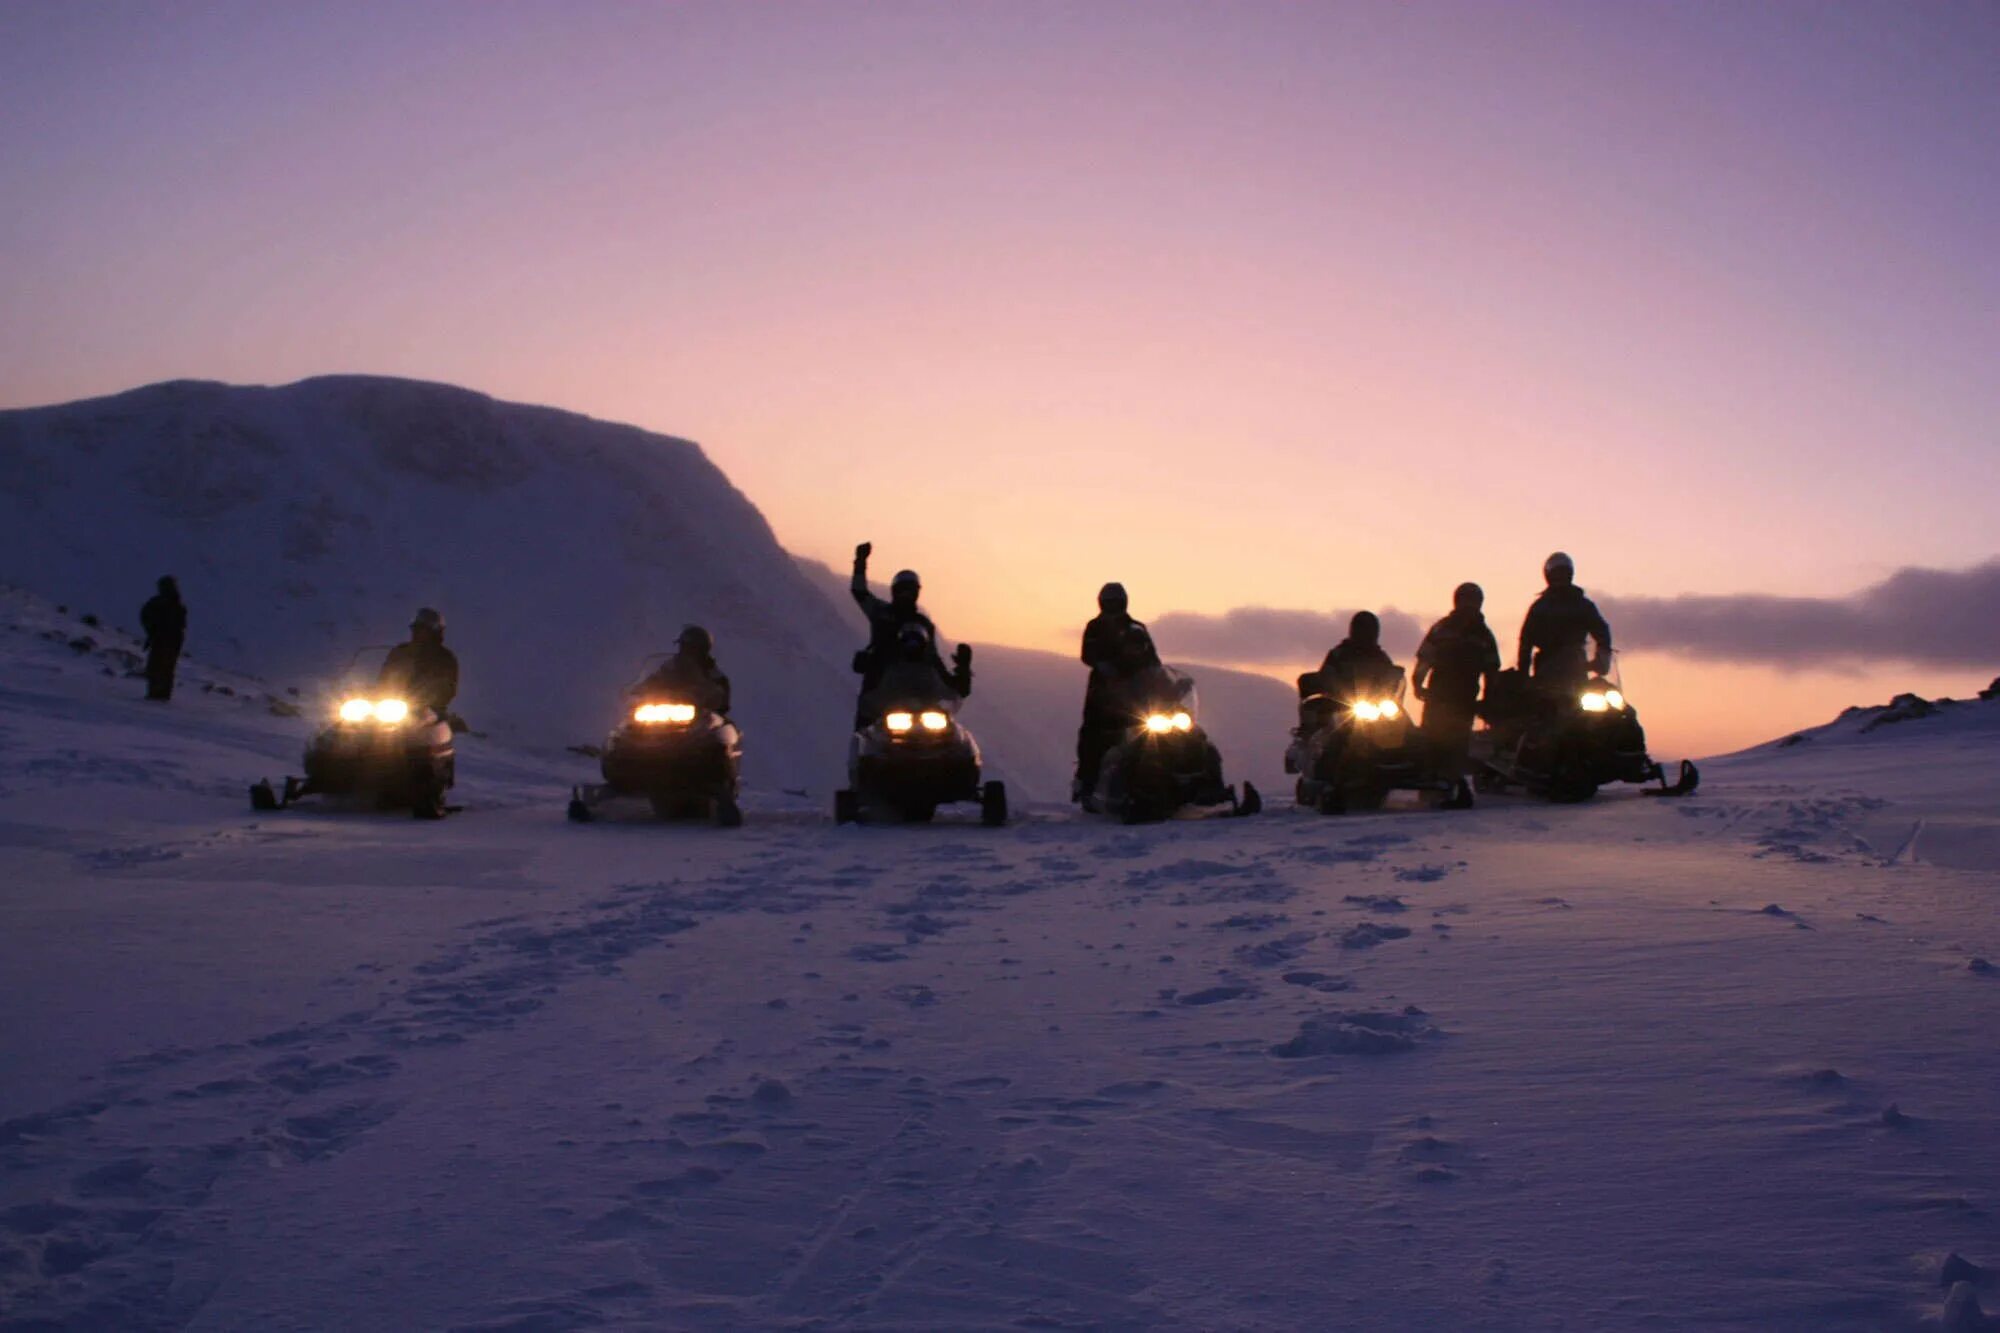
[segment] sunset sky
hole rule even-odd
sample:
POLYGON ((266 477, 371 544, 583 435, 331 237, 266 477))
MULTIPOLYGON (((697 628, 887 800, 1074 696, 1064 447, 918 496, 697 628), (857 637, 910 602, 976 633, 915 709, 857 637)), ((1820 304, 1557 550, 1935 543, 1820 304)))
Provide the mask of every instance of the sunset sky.
POLYGON ((854 541, 873 539, 883 573, 913 564, 948 635, 1068 650, 1102 580, 1121 578, 1160 630, 1167 654, 1298 670, 1298 616, 1206 621, 1236 609, 1396 608, 1429 622, 1464 578, 1484 582, 1496 631, 1510 644, 1547 552, 1566 548, 1621 630, 1627 680, 1663 751, 1701 753, 1758 740, 1904 688, 1964 694, 2000 673, 2000 571, 1976 568, 2000 555, 2000 6, 1987 3, 1285 4, 0 4, 0 407, 68 400, 178 376, 267 384, 338 371, 432 378, 698 439, 792 548, 844 568, 854 541), (1854 597, 1907 567, 1954 572, 1854 597))

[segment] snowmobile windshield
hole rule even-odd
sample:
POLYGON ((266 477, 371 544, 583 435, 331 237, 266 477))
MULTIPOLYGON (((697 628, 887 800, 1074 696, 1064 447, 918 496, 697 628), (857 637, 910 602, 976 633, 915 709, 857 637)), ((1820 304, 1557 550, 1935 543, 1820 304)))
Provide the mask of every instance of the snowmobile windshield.
POLYGON ((893 663, 885 672, 873 695, 887 706, 935 709, 955 714, 961 700, 951 683, 941 676, 931 662, 904 662, 893 663))
POLYGON ((1406 674, 1400 666, 1363 673, 1355 683, 1352 697, 1346 702, 1354 717, 1361 722, 1393 721, 1405 714, 1407 685, 1406 674))
POLYGON ((350 726, 398 726, 412 719, 415 709, 398 683, 384 680, 383 675, 392 645, 369 645, 357 651, 323 699, 325 712, 340 723, 350 726))
POLYGON ((1621 713, 1629 707, 1623 690, 1622 673, 1616 656, 1614 655, 1608 672, 1601 674, 1593 673, 1581 688, 1577 704, 1586 714, 1621 713))

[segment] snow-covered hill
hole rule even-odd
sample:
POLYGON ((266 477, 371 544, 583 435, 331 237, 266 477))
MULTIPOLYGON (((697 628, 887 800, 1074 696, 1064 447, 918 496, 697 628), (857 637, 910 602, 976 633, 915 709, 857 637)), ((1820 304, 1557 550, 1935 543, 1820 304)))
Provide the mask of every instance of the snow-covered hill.
POLYGON ((345 375, 268 389, 182 381, 64 406, 0 412, 0 578, 128 627, 159 573, 177 574, 191 608, 190 651, 218 665, 301 686, 339 673, 359 646, 397 641, 418 604, 442 608, 465 671, 460 707, 476 728, 534 744, 558 745, 601 738, 645 655, 668 649, 682 623, 698 620, 715 630, 751 742, 747 778, 758 785, 830 785, 841 773, 850 690, 848 628, 777 544, 761 515, 691 443, 552 409, 508 404, 461 388, 345 375))

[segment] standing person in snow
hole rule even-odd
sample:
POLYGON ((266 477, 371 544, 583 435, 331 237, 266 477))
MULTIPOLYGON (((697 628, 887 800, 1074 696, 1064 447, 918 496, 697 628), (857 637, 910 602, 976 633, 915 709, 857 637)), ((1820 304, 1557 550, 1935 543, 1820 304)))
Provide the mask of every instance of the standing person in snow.
POLYGON ((410 640, 391 649, 380 672, 378 684, 384 691, 393 691, 414 708, 429 708, 442 720, 458 689, 459 671, 456 656, 444 646, 444 620, 438 611, 426 606, 418 610, 410 626, 410 640))
POLYGON ((726 717, 731 707, 731 689, 728 677, 721 672, 713 655, 714 641, 712 634, 703 627, 691 624, 683 628, 677 641, 677 652, 647 676, 635 689, 635 693, 671 696, 673 702, 685 702, 726 717))
POLYGON ((1417 652, 1412 691, 1424 705, 1421 729, 1436 758, 1440 775, 1454 780, 1464 776, 1472 730, 1483 682, 1488 689, 1501 666, 1497 643, 1483 616, 1483 591, 1476 583, 1463 583, 1454 591, 1452 612, 1431 626, 1417 652))
POLYGON ((1313 694, 1322 694, 1343 701, 1357 698, 1365 686, 1390 678, 1397 668, 1380 645, 1380 622, 1376 614, 1363 610, 1352 615, 1348 636, 1327 653, 1318 671, 1303 674, 1298 682, 1301 699, 1313 694))
POLYGON ((1547 586, 1530 607, 1521 630, 1517 667, 1554 692, 1580 686, 1591 672, 1602 674, 1610 669, 1612 653, 1611 629, 1595 605, 1574 582, 1574 562, 1566 553, 1557 552, 1548 557, 1543 570, 1547 586), (1586 660, 1585 640, 1595 641, 1596 653, 1586 660))
POLYGON ((907 656, 903 641, 906 629, 920 632, 941 674, 961 685, 961 697, 970 693, 972 646, 961 643, 954 653, 955 672, 947 671, 937 656, 935 624, 919 609, 920 581, 914 570, 900 570, 891 581, 891 596, 887 601, 874 595, 867 584, 867 566, 873 543, 863 542, 856 547, 850 587, 851 594, 869 621, 870 642, 854 659, 854 670, 862 676, 855 722, 857 731, 873 721, 867 700, 891 664, 907 656))
POLYGON ((187 620, 187 609, 180 596, 175 578, 164 575, 157 580, 156 594, 145 602, 139 613, 146 654, 147 700, 165 702, 171 699, 179 657, 183 650, 187 620))
POLYGON ((1111 686, 1125 669, 1127 637, 1134 628, 1145 628, 1129 614, 1128 595, 1121 583, 1105 583, 1098 594, 1099 614, 1088 622, 1083 632, 1080 659, 1090 670, 1078 736, 1076 765, 1072 799, 1083 802, 1095 788, 1103 755, 1121 739, 1126 722, 1110 705, 1111 686))

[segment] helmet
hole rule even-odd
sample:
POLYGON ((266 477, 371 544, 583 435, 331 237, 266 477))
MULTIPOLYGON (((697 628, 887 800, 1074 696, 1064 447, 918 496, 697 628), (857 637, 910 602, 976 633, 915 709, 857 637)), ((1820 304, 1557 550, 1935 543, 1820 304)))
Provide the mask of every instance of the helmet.
POLYGON ((1379 618, 1372 612, 1364 610, 1354 613, 1350 622, 1349 636, 1363 643, 1371 644, 1379 642, 1381 628, 1379 618))
POLYGON ((1459 585, 1454 591, 1453 600, 1455 609, 1477 610, 1482 606, 1484 598, 1483 589, 1477 583, 1467 582, 1459 585))
POLYGON ((1553 583, 1559 581, 1567 582, 1574 578, 1575 569, 1573 560, 1568 554, 1559 551, 1550 555, 1545 562, 1543 568, 1544 578, 1553 583))
POLYGON ((897 572, 891 582, 891 591, 895 592, 907 587, 913 591, 919 590, 921 585, 919 577, 915 571, 907 569, 897 572))
POLYGON ((683 649, 691 648, 702 656, 712 655, 714 647, 714 638, 710 631, 699 625, 689 624, 682 629, 677 640, 677 645, 683 649))
POLYGON ((438 611, 429 607, 423 607, 416 612, 409 628, 415 630, 420 629, 429 630, 441 635, 445 628, 444 619, 438 611))
POLYGON ((1108 613, 1123 613, 1128 609, 1129 603, 1126 590, 1122 584, 1117 582, 1108 582, 1099 590, 1098 603, 1101 611, 1108 613))
POLYGON ((176 579, 172 576, 161 576, 157 581, 157 591, 163 594, 179 594, 176 579))

